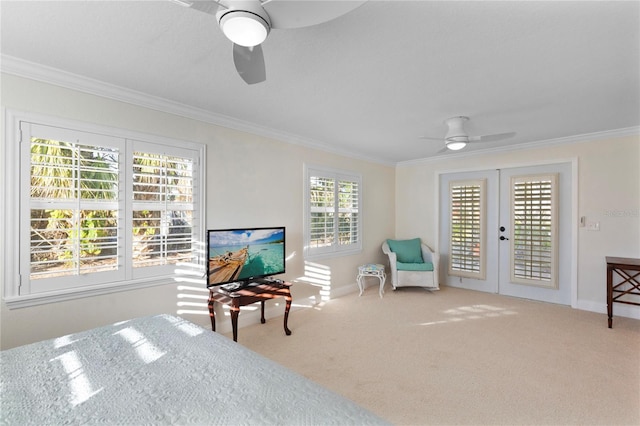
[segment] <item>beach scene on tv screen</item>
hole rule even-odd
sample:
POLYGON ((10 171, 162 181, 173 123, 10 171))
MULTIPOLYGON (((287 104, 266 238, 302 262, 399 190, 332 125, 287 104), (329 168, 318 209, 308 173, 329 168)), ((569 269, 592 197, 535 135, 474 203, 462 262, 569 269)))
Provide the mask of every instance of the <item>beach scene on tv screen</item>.
POLYGON ((272 229, 240 230, 214 231, 209 233, 208 249, 209 257, 209 284, 220 283, 280 273, 284 272, 284 232, 282 228, 272 229))

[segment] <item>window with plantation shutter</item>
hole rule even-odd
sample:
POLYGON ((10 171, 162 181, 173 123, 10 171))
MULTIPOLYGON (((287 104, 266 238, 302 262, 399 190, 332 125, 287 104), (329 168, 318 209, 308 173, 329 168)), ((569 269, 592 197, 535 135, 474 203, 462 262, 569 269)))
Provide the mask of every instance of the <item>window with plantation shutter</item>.
POLYGON ((119 172, 119 150, 114 147, 101 147, 72 142, 32 137, 30 148, 30 276, 31 280, 118 270, 118 242, 119 172))
POLYGON ((132 214, 133 236, 133 267, 138 268, 159 265, 174 264, 181 261, 186 262, 192 261, 193 253, 192 243, 194 200, 193 202, 194 166, 193 159, 188 158, 135 151, 133 155, 133 210, 132 214))
POLYGON ((514 283, 518 283, 548 287, 557 288, 556 272, 557 246, 556 226, 557 222, 556 196, 556 189, 557 175, 522 176, 512 177, 511 182, 512 207, 511 274, 511 279, 514 283))
POLYGON ((360 205, 360 179, 352 177, 342 177, 337 182, 337 199, 338 227, 337 244, 341 246, 352 247, 359 244, 360 238, 360 219, 359 215, 360 205))
POLYGON ((312 257, 318 255, 330 255, 334 253, 344 254, 361 251, 361 222, 360 218, 361 204, 361 179, 359 175, 319 168, 305 167, 305 255, 312 257))
POLYGON ((311 176, 309 184, 310 188, 309 194, 310 200, 310 229, 309 248, 329 247, 333 244, 335 233, 335 193, 336 183, 334 179, 316 176, 311 176))
POLYGON ((78 295, 139 287, 171 281, 179 264, 189 264, 197 268, 202 262, 197 248, 204 234, 203 145, 149 136, 154 142, 142 141, 139 134, 119 130, 117 137, 109 134, 110 129, 67 121, 58 126, 55 119, 47 119, 47 125, 20 120, 14 124, 19 130, 19 150, 14 152, 21 165, 14 177, 19 184, 15 214, 19 252, 19 281, 5 289, 5 297, 19 305, 22 296, 27 300, 61 300, 78 295), (74 123, 83 130, 73 129, 74 123))
POLYGON ((450 232, 449 275, 455 276, 484 279, 486 274, 485 267, 485 196, 486 180, 475 180, 473 181, 463 181, 451 182, 449 187, 451 204, 450 209, 450 232))

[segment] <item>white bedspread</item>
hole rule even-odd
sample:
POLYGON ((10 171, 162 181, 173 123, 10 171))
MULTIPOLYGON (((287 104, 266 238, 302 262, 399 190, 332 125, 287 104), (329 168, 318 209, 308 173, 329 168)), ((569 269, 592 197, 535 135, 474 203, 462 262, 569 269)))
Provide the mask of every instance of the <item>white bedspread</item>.
POLYGON ((0 423, 9 425, 116 424, 125 425, 154 424, 249 424, 341 424, 385 424, 383 420, 348 400, 219 334, 211 332, 180 318, 167 315, 158 315, 124 322, 0 352, 0 423))

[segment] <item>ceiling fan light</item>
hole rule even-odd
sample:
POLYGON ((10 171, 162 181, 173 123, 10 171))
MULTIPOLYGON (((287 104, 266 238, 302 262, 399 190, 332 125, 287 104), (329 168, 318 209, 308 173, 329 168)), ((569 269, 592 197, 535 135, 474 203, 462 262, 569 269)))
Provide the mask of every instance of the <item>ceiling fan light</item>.
POLYGON ((446 147, 451 150, 457 151, 463 149, 467 144, 467 143, 463 141, 459 141, 453 140, 451 141, 447 141, 446 143, 446 147))
POLYGON ((270 30, 269 25, 262 17, 253 13, 245 11, 233 10, 224 14, 220 19, 220 27, 227 38, 237 45, 248 47, 252 47, 260 44, 264 42, 270 30))

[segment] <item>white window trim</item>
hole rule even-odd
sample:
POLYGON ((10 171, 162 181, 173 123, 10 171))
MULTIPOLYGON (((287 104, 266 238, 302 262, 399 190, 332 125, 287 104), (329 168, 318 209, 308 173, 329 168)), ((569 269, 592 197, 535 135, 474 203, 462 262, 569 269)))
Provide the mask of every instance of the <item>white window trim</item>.
POLYGON ((5 190, 5 196, 0 198, 0 246, 3 293, 4 301, 9 308, 19 308, 40 305, 55 302, 173 283, 184 274, 193 275, 194 266, 201 272, 204 266, 203 256, 199 256, 198 265, 185 265, 184 272, 176 270, 170 275, 142 278, 90 286, 58 290, 44 293, 20 295, 19 291, 21 279, 20 272, 20 208, 21 196, 20 192, 21 168, 15 166, 20 164, 20 122, 24 121, 55 127, 63 127, 85 132, 99 133, 131 140, 150 141, 156 145, 181 146, 198 152, 199 162, 197 176, 199 183, 198 203, 195 214, 199 217, 197 233, 198 239, 204 242, 206 229, 205 217, 206 203, 206 145, 192 142, 86 123, 39 114, 6 109, 4 116, 5 129, 3 146, 0 150, 0 161, 3 171, 0 175, 0 184, 5 190))
MULTIPOLYGON (((363 209, 362 211, 363 186, 362 175, 354 172, 329 168, 323 166, 304 164, 303 168, 304 174, 303 196, 304 202, 304 212, 303 229, 304 245, 303 250, 304 258, 308 260, 316 260, 348 255, 354 255, 362 252, 363 209), (358 182, 359 187, 358 208, 358 238, 357 243, 346 246, 341 246, 333 243, 330 247, 314 248, 310 248, 310 230, 311 226, 310 221, 311 216, 310 211, 311 207, 309 194, 310 188, 310 177, 313 175, 333 178, 337 180, 350 180, 358 182)), ((338 221, 335 222, 337 227, 338 221)))

